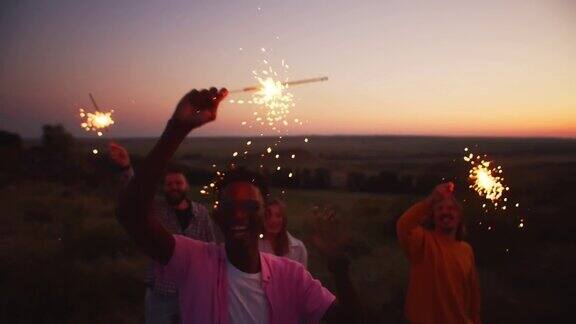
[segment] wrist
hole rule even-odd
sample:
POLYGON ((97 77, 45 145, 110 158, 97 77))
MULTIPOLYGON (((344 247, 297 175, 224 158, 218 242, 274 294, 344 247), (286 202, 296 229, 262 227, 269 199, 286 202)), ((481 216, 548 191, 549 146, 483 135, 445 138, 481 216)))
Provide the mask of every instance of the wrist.
POLYGON ((179 138, 184 139, 192 129, 189 125, 179 120, 172 118, 168 120, 168 121, 163 135, 166 136, 179 138))
POLYGON ((182 131, 190 131, 192 128, 188 125, 190 124, 183 121, 182 121, 173 117, 168 120, 167 125, 166 127, 172 129, 182 131))

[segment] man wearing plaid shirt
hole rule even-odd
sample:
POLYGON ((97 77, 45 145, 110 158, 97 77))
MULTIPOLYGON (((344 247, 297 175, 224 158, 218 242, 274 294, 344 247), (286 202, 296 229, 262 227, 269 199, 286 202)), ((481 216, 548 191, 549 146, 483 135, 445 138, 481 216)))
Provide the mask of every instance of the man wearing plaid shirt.
MULTIPOLYGON (((153 215, 159 219, 167 230, 173 234, 180 234, 196 240, 207 242, 215 241, 214 227, 208 211, 204 206, 188 199, 189 185, 183 173, 179 171, 173 170, 167 172, 164 178, 163 189, 164 199, 155 199, 153 207, 153 215)), ((154 278, 155 268, 161 266, 151 260, 147 275, 146 282, 148 287, 146 293, 146 312, 145 316, 147 324, 168 324, 180 323, 180 315, 177 288, 175 283, 166 279, 154 278)), ((122 183, 127 184, 133 176, 129 155, 124 147, 112 142, 109 146, 111 160, 122 169, 122 183)))

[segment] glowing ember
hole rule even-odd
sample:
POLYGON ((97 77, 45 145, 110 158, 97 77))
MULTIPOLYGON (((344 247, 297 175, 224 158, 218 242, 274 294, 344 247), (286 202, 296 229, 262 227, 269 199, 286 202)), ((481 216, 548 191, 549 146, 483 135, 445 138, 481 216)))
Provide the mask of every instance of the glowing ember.
MULTIPOLYGON (((311 83, 327 81, 327 77, 294 80, 290 81, 288 77, 289 66, 284 59, 278 61, 272 58, 273 50, 261 47, 258 54, 263 56, 258 61, 258 65, 250 72, 256 83, 252 86, 230 91, 229 93, 251 93, 249 98, 229 99, 229 103, 240 105, 250 105, 253 110, 248 112, 248 116, 240 121, 240 126, 252 129, 254 133, 263 138, 260 142, 264 147, 257 145, 253 138, 248 138, 244 143, 243 147, 230 152, 234 161, 230 166, 234 167, 237 163, 250 163, 252 159, 259 156, 260 160, 258 164, 260 169, 271 167, 277 171, 284 169, 283 160, 289 156, 294 159, 296 154, 286 153, 280 153, 282 139, 293 125, 303 126, 305 121, 291 116, 291 109, 295 107, 294 96, 289 90, 293 85, 301 85, 311 83), (265 143, 265 134, 270 136, 270 132, 279 138, 273 143, 265 143), (274 163, 273 167, 267 163, 274 163)), ((200 191, 203 195, 216 188, 211 186, 200 191)), ((220 176, 219 169, 214 163, 216 177, 220 176)), ((295 173, 288 172, 288 178, 296 177, 295 173)))
MULTIPOLYGON (((510 203, 517 208, 520 206, 518 202, 511 202, 509 197, 506 197, 510 189, 504 182, 503 171, 502 166, 494 166, 494 162, 488 160, 486 155, 476 155, 471 152, 469 148, 464 148, 465 154, 463 158, 470 166, 468 178, 470 183, 469 187, 475 191, 481 197, 489 201, 494 209, 507 212, 509 210, 508 205, 510 203)), ((482 207, 488 213, 488 204, 483 202, 482 207)), ((519 229, 525 226, 523 218, 518 225, 519 229)), ((492 228, 488 227, 489 231, 492 228)))
POLYGON ((87 112, 83 109, 80 109, 80 116, 83 120, 80 126, 87 131, 92 131, 96 132, 98 136, 103 136, 103 131, 115 123, 113 119, 112 115, 114 111, 104 112, 97 111, 93 112, 87 112))
POLYGON ((287 86, 281 82, 270 77, 264 78, 256 77, 260 85, 260 89, 253 94, 252 100, 255 104, 260 105, 265 107, 265 118, 269 126, 273 126, 277 122, 283 122, 284 120, 290 112, 290 108, 294 106, 293 101, 294 97, 291 93, 287 91, 287 86))
POLYGON ((492 162, 481 159, 480 156, 475 156, 471 153, 464 157, 465 162, 470 163, 471 167, 469 174, 469 178, 471 182, 470 188, 474 189, 478 194, 480 196, 493 202, 496 207, 497 205, 497 200, 501 198, 503 194, 507 189, 503 182, 504 178, 498 175, 502 173, 501 167, 491 167, 492 162))
POLYGON ((505 189, 504 185, 501 183, 502 177, 494 176, 490 168, 490 162, 483 162, 482 163, 473 167, 470 173, 469 178, 474 181, 472 188, 476 190, 478 194, 492 201, 497 200, 501 197, 505 189))

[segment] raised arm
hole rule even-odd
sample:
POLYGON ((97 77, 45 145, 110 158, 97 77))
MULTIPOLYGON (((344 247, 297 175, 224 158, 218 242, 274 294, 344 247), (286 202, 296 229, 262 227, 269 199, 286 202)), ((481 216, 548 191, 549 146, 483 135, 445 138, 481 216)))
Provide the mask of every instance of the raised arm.
POLYGON ((445 196, 451 195, 454 189, 454 184, 450 182, 438 185, 430 195, 425 199, 415 204, 406 211, 397 221, 397 235, 401 245, 410 258, 417 258, 421 249, 424 232, 422 225, 431 215, 431 202, 445 196))
POLYGON ((120 184, 123 190, 125 188, 134 175, 134 171, 131 164, 131 160, 128 151, 121 145, 113 141, 109 142, 109 157, 112 162, 117 166, 120 171, 120 184))
POLYGON ((427 199, 425 199, 416 203, 407 210, 397 221, 397 236, 402 246, 405 250, 409 250, 409 247, 418 243, 422 238, 423 233, 421 232, 424 230, 421 226, 430 215, 430 207, 427 199))
POLYGON ((180 144, 191 130, 215 120, 219 103, 227 94, 226 89, 217 90, 215 87, 208 90, 192 90, 181 99, 159 140, 147 156, 121 196, 117 211, 118 220, 142 251, 156 261, 164 265, 168 263, 173 253, 175 241, 173 237, 161 224, 156 218, 152 217, 150 213, 155 190, 163 174, 167 164, 180 144))

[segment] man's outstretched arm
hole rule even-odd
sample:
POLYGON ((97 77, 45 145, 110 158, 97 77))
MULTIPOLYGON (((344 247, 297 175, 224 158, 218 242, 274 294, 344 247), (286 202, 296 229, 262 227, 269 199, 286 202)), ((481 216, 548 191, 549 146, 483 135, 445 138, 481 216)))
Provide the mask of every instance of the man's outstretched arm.
POLYGON ((162 264, 168 264, 173 252, 175 243, 173 236, 164 228, 156 218, 150 216, 155 190, 169 161, 178 147, 190 131, 216 119, 218 104, 227 94, 226 89, 219 90, 212 88, 208 90, 193 90, 182 98, 178 104, 174 113, 157 143, 147 156, 121 196, 117 211, 118 220, 142 251, 154 260, 162 264))

